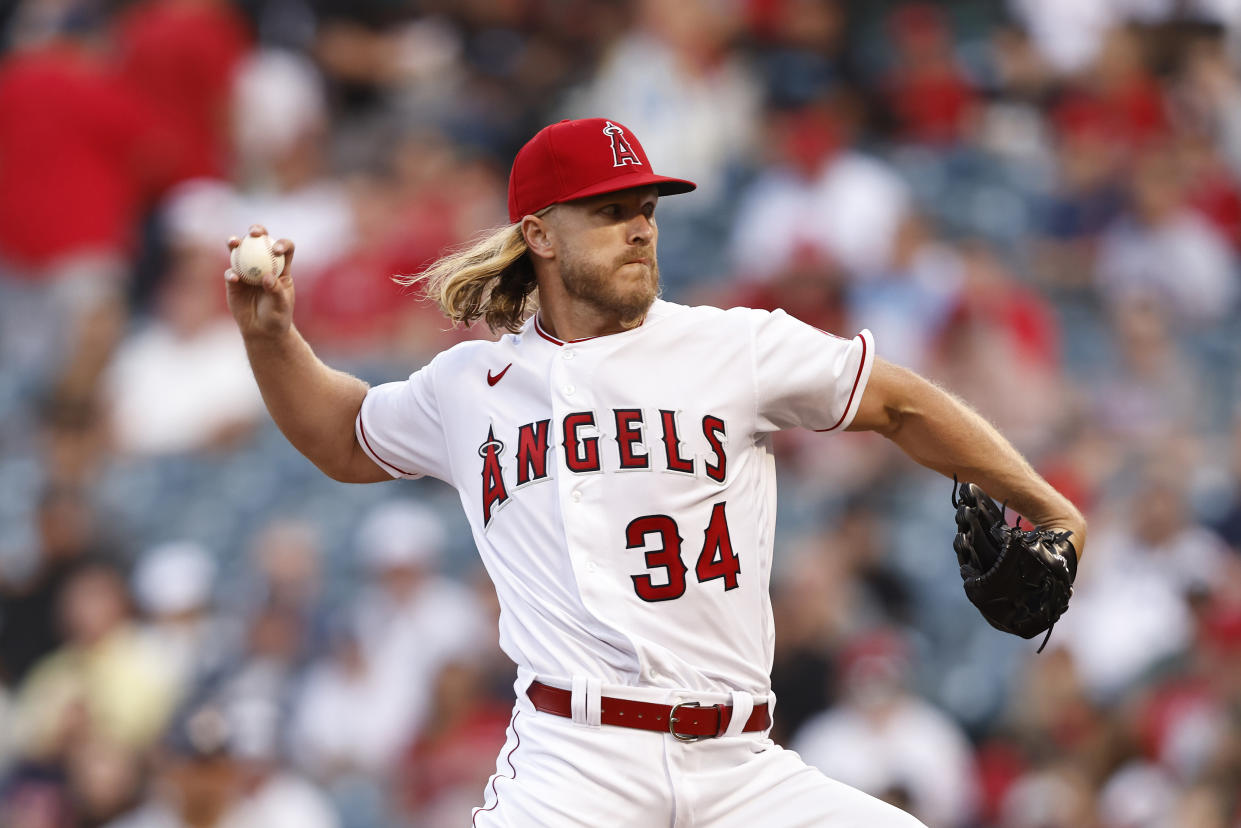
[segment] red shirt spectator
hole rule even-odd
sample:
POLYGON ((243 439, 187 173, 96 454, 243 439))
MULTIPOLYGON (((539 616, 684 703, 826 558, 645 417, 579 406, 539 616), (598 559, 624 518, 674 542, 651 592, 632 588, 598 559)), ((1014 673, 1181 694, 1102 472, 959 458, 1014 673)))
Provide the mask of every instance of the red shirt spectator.
POLYGON ((1065 97, 1053 111, 1053 119, 1060 132, 1080 134, 1086 132, 1099 135, 1123 149, 1134 150, 1145 148, 1166 136, 1169 130, 1169 119, 1160 85, 1148 68, 1140 39, 1134 30, 1119 28, 1108 33, 1104 46, 1089 73, 1065 97))
POLYGON ((60 39, 28 51, 12 53, 0 68, 0 199, 0 258, 24 268, 36 268, 76 253, 127 252, 132 246, 141 210, 149 198, 176 178, 180 150, 148 108, 108 71, 101 60, 79 44, 60 39))
POLYGON ((298 325, 313 341, 344 350, 373 348, 388 344, 409 315, 424 310, 428 327, 434 331, 445 327, 439 309, 433 305, 422 306, 420 289, 409 289, 395 283, 392 277, 417 274, 447 248, 458 241, 451 205, 427 202, 413 205, 399 214, 403 217, 401 234, 384 234, 379 238, 360 238, 356 247, 322 271, 298 308, 298 325))
POLYGON ((1241 184, 1208 136, 1201 134, 1183 134, 1178 137, 1175 147, 1179 170, 1186 183, 1185 194, 1187 205, 1202 214, 1229 243, 1234 251, 1241 252, 1241 184))
POLYGON ((927 4, 916 4, 901 8, 891 16, 890 27, 901 64, 885 83, 904 140, 935 146, 952 145, 960 137, 975 103, 975 93, 955 61, 950 31, 941 11, 927 4))
POLYGON ((1059 132, 1075 134, 1089 133, 1101 136, 1106 140, 1116 142, 1126 149, 1139 149, 1154 142, 1167 133, 1167 118, 1159 88, 1151 78, 1134 78, 1132 83, 1103 95, 1082 90, 1071 92, 1054 110, 1053 117, 1059 132))
POLYGON ((964 279, 957 306, 946 313, 934 353, 937 378, 967 398, 1019 446, 1038 451, 1053 432, 1048 426, 1063 412, 1064 383, 1061 370, 1060 333, 1054 309, 1043 297, 1015 279, 994 251, 981 242, 968 242, 961 249, 964 279))
POLYGON ((244 19, 234 5, 210 0, 147 0, 129 8, 116 24, 123 79, 154 108, 158 109, 170 128, 175 130, 186 155, 184 172, 185 176, 227 176, 229 165, 228 113, 235 69, 250 47, 250 36, 244 19))

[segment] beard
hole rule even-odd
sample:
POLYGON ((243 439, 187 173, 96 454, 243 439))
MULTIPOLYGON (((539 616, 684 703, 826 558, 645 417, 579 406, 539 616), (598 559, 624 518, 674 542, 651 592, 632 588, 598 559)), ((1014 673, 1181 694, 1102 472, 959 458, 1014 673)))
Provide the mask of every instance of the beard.
POLYGON ((647 254, 652 260, 641 279, 627 278, 623 282, 615 275, 632 253, 619 257, 611 263, 603 264, 577 255, 575 251, 566 251, 562 257, 560 277, 566 292, 573 298, 586 303, 602 313, 617 316, 623 329, 630 329, 640 324, 659 293, 659 271, 655 253, 652 248, 647 254))

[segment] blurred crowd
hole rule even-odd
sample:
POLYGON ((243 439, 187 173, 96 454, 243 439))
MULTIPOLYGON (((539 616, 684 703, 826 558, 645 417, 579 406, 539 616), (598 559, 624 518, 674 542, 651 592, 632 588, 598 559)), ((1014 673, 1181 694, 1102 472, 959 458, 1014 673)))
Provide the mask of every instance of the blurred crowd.
POLYGON ((698 193, 659 206, 665 299, 783 309, 830 332, 873 330, 880 355, 933 377, 991 418, 1092 521, 1074 603, 1044 650, 989 629, 963 597, 951 547, 950 483, 920 469, 874 435, 779 434, 780 506, 772 600, 777 624, 775 738, 835 778, 902 805, 936 828, 1230 828, 1241 819, 1241 0, 676 0, 25 0, 0 7, 0 825, 20 828, 460 825, 482 798, 511 708, 513 668, 496 645, 496 604, 450 490, 430 481, 355 488, 327 481, 289 447, 268 420, 222 297, 227 238, 258 222, 296 242, 297 325, 327 361, 375 383, 405 377, 442 348, 489 331, 450 329, 432 306, 394 281, 505 218, 506 170, 517 147, 557 118, 608 115, 634 129, 659 172, 697 180, 698 193))

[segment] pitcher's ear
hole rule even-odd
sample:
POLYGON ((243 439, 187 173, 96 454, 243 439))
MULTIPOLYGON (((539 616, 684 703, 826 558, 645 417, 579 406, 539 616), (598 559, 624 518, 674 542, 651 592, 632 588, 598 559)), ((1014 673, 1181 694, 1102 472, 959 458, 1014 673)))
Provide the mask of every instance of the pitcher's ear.
POLYGON ((549 259, 554 257, 554 231, 550 224, 545 216, 528 215, 523 218, 521 225, 521 232, 532 255, 542 258, 549 259))

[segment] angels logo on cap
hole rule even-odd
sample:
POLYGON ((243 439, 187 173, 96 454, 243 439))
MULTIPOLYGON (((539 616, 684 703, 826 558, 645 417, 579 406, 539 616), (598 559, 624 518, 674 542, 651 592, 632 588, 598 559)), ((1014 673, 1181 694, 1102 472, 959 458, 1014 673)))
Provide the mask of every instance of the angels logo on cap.
POLYGON ((542 129, 518 152, 511 171, 508 196, 510 220, 516 222, 551 205, 609 192, 655 184, 661 196, 685 193, 696 189, 694 182, 655 174, 640 143, 631 130, 611 119, 590 118, 575 120, 565 120, 542 129))
POLYGON ((612 166, 619 167, 628 164, 640 166, 642 162, 638 160, 625 138, 623 129, 608 121, 603 132, 611 138, 611 149, 614 161, 612 166))

